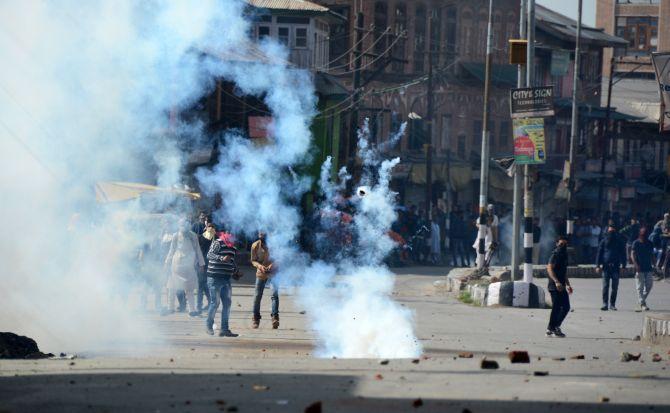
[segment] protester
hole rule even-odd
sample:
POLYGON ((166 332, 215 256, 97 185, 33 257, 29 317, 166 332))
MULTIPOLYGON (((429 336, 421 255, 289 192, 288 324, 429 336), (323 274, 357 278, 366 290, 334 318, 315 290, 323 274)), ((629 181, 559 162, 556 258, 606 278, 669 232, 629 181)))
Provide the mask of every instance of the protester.
POLYGON ((232 302, 232 290, 231 279, 239 272, 235 260, 237 251, 234 245, 234 240, 232 235, 225 232, 220 232, 217 240, 213 240, 208 253, 207 280, 210 296, 208 315, 206 322, 206 332, 210 335, 214 334, 213 326, 216 312, 220 303, 222 304, 221 320, 219 336, 224 337, 236 337, 239 335, 232 332, 229 327, 230 310, 232 302))
POLYGON ((272 294, 271 298, 272 304, 271 316, 272 320, 272 328, 276 330, 279 326, 279 298, 278 293, 279 289, 277 281, 273 276, 276 270, 274 264, 271 260, 268 248, 266 242, 266 234, 261 231, 258 234, 258 240, 253 243, 251 247, 251 265, 256 268, 256 274, 255 291, 253 309, 252 328, 258 328, 261 319, 260 308, 263 293, 267 283, 269 280, 272 290, 272 294))
POLYGON ((620 234, 625 237, 626 243, 626 253, 627 261, 631 263, 630 258, 632 245, 639 235, 639 231, 641 227, 640 222, 634 217, 630 219, 630 224, 625 227, 621 229, 620 234))
POLYGON ((551 296, 552 302, 552 307, 548 327, 546 332, 546 336, 565 337, 560 327, 570 310, 570 301, 569 294, 572 294, 573 290, 567 276, 568 260, 567 248, 568 242, 566 236, 559 236, 556 245, 556 249, 553 251, 547 266, 548 278, 548 290, 551 296))
POLYGON ((495 207, 493 204, 489 204, 487 208, 489 219, 489 226, 491 229, 493 242, 497 244, 498 243, 500 222, 499 218, 496 214, 495 207))
POLYGON ((608 311, 608 297, 609 299, 609 310, 617 311, 616 303, 620 274, 621 276, 626 266, 626 247, 623 240, 616 231, 614 222, 611 222, 608 226, 606 235, 601 242, 596 257, 596 268, 598 272, 602 272, 602 300, 603 304, 601 311, 608 311), (611 286, 611 296, 610 293, 610 284, 611 286))
POLYGON ((470 262, 469 255, 466 251, 465 246, 465 240, 467 232, 466 224, 463 216, 463 212, 458 205, 452 213, 450 220, 449 234, 452 257, 452 264, 455 268, 457 265, 457 257, 460 257, 461 267, 470 266, 470 262))
POLYGON ((639 311, 649 311, 646 300, 653 286, 653 247, 647 236, 647 228, 641 228, 639 232, 639 237, 633 244, 631 257, 635 269, 636 285, 639 302, 639 311))
POLYGON ((437 265, 441 259, 441 230, 439 225, 437 221, 437 217, 433 216, 431 220, 430 237, 429 239, 430 243, 430 260, 433 265, 437 265))
POLYGON ((201 235, 205 231, 207 223, 209 222, 207 215, 203 212, 200 212, 198 219, 198 221, 193 224, 191 228, 192 232, 193 232, 198 235, 201 235))
POLYGON ((602 227, 598 223, 598 219, 594 218, 590 220, 589 233, 589 258, 590 262, 593 262, 597 253, 603 231, 602 227))
POLYGON ((197 308, 198 315, 202 314, 203 308, 208 308, 211 300, 207 283, 207 270, 208 262, 207 255, 213 239, 216 238, 216 229, 213 223, 208 221, 204 232, 198 235, 199 246, 205 259, 205 268, 201 271, 198 272, 197 308), (207 298, 207 306, 203 307, 204 296, 207 298))
POLYGON ((165 266, 171 265, 171 275, 168 281, 168 311, 173 313, 175 301, 175 292, 181 290, 192 293, 191 297, 186 296, 190 311, 189 315, 193 316, 197 315, 195 290, 197 286, 197 278, 196 265, 204 268, 205 262, 199 246, 196 234, 188 229, 186 218, 179 221, 178 231, 173 235, 168 254, 165 260, 165 266))

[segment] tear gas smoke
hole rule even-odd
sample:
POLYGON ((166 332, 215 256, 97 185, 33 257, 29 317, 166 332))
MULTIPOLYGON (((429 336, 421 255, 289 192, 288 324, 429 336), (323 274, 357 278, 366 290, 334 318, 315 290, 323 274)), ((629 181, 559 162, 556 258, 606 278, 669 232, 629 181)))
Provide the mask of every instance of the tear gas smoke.
MULTIPOLYGON (((421 350, 413 334, 411 314, 388 298, 395 278, 381 263, 394 244, 385 233, 395 218, 392 193, 388 187, 391 170, 398 160, 382 160, 381 149, 370 146, 365 127, 358 142, 365 172, 357 186, 366 187, 364 196, 352 199, 351 248, 331 262, 314 261, 297 246, 301 222, 299 198, 310 188, 310 181, 294 172, 309 161, 311 136, 309 128, 317 105, 310 73, 286 66, 286 49, 270 40, 259 45, 268 58, 262 63, 224 61, 217 57, 232 51, 245 53, 249 26, 242 14, 244 3, 237 0, 209 0, 194 6, 189 1, 115 2, 6 2, 0 4, 0 56, 5 63, 0 70, 0 158, 3 163, 2 185, 8 195, 0 207, 3 232, 0 256, 5 264, 1 279, 6 292, 5 309, 0 317, 1 328, 32 336, 44 347, 70 351, 105 350, 123 343, 136 345, 157 336, 152 326, 143 323, 124 300, 129 290, 138 286, 137 251, 158 239, 162 231, 158 222, 137 218, 170 207, 180 214, 189 212, 189 204, 168 197, 104 206, 95 203, 91 188, 100 180, 153 182, 166 187, 182 183, 187 149, 205 139, 200 121, 186 122, 173 115, 189 108, 212 89, 216 77, 234 82, 240 93, 261 97, 273 114, 273 138, 267 146, 257 146, 233 130, 226 134, 217 166, 197 172, 198 183, 206 194, 221 194, 223 205, 215 214, 231 231, 252 235, 257 229, 264 229, 283 284, 297 286, 298 299, 309 308, 310 321, 318 333, 319 355, 347 357, 415 357, 421 350)), ((350 175, 342 168, 336 182, 321 181, 325 199, 322 209, 338 213, 350 175)), ((403 128, 387 145, 400 138, 403 128)))

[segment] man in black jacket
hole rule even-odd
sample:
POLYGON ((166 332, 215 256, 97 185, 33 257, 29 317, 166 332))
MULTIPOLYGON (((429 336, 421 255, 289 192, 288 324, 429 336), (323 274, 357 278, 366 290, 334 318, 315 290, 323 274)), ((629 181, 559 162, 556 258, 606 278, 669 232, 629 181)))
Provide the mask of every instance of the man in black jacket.
POLYGON ((608 295, 609 297, 609 310, 617 311, 616 301, 620 276, 626 266, 626 246, 623 239, 617 232, 612 222, 608 226, 606 235, 600 243, 596 257, 596 270, 602 273, 602 298, 603 302, 602 311, 608 311, 608 295), (610 284, 611 286, 611 295, 610 292, 610 284))
POLYGON ((562 323, 570 311, 570 302, 569 295, 574 291, 567 276, 568 261, 567 246, 568 242, 566 236, 559 236, 556 247, 551 256, 547 266, 548 278, 548 290, 551 296, 552 302, 552 308, 546 336, 565 337, 565 335, 561 330, 562 323))
POLYGON ((207 266, 207 284, 210 294, 210 298, 208 314, 206 325, 206 332, 210 335, 214 334, 213 327, 215 315, 220 301, 222 305, 221 322, 219 336, 224 337, 235 337, 239 336, 229 330, 229 322, 230 310, 232 302, 232 291, 231 278, 237 274, 238 270, 235 260, 237 250, 234 245, 234 240, 232 234, 221 232, 218 238, 212 241, 210 248, 207 254, 208 265, 207 266))

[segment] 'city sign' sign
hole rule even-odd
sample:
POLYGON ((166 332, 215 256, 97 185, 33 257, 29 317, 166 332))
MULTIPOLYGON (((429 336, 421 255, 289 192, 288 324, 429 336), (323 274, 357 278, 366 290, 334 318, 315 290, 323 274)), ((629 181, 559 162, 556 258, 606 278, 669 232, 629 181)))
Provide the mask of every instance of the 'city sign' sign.
POLYGON ((554 115, 553 94, 554 96, 553 86, 545 86, 541 87, 510 89, 510 112, 512 118, 547 117, 554 115))

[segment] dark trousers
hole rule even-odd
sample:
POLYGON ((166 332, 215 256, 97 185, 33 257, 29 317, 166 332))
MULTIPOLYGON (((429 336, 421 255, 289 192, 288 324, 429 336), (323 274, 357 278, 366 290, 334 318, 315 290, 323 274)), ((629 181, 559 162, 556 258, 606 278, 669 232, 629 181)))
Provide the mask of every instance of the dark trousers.
POLYGON ((263 293, 267 283, 271 285, 272 290, 272 294, 271 298, 272 304, 271 316, 275 317, 279 317, 279 301, 278 292, 279 288, 277 283, 275 279, 271 278, 272 279, 263 280, 256 278, 254 301, 253 310, 253 320, 261 320, 260 307, 263 293))
POLYGON ((452 264, 455 268, 457 265, 457 258, 460 258, 461 266, 469 266, 470 262, 469 257, 466 252, 465 249, 464 239, 451 239, 451 244, 452 264))
POLYGON ((553 291, 549 291, 552 301, 552 308, 549 321, 548 327, 549 331, 560 327, 562 323, 568 314, 570 310, 570 301, 568 292, 564 290, 560 292, 558 291, 553 291))
POLYGON ((608 302, 608 295, 609 297, 609 302, 611 306, 615 306, 616 302, 619 282, 619 269, 614 266, 605 266, 602 275, 602 300, 604 306, 607 306, 608 302), (610 293, 610 284, 611 286, 611 296, 610 293))
POLYGON ((198 271, 197 277, 198 275, 197 306, 197 311, 200 312, 203 310, 203 303, 204 299, 203 296, 207 298, 208 304, 207 309, 211 300, 210 295, 209 288, 207 284, 207 275, 206 271, 198 271))

